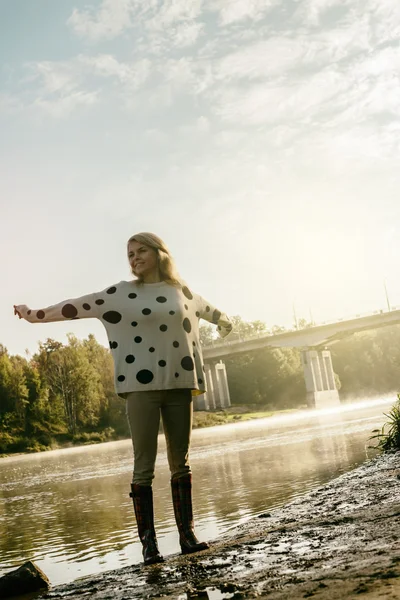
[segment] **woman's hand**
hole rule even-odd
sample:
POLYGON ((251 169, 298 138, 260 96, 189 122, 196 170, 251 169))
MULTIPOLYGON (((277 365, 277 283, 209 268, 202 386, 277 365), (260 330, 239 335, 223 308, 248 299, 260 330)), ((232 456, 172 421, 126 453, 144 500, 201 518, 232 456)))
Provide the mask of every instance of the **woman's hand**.
POLYGON ((13 306, 14 310, 14 315, 18 315, 19 319, 23 318, 22 313, 23 312, 21 312, 23 308, 29 308, 25 305, 15 305, 13 306))

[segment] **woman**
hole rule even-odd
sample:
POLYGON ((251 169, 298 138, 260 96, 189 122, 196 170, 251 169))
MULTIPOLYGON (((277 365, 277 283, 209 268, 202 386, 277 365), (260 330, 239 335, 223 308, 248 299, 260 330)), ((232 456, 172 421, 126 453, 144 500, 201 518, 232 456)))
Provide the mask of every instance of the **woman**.
POLYGON ((114 361, 114 380, 116 393, 125 399, 134 452, 134 467, 131 491, 139 535, 143 548, 144 564, 150 564, 164 561, 158 549, 154 525, 152 485, 157 449, 160 413, 166 438, 174 511, 183 555, 208 548, 208 543, 198 541, 194 531, 192 504, 192 479, 189 461, 189 451, 192 422, 192 396, 205 393, 205 375, 199 336, 199 318, 215 324, 222 338, 233 329, 228 317, 189 289, 180 279, 168 249, 159 237, 151 233, 141 233, 130 237, 127 246, 128 258, 134 280, 122 281, 103 290, 38 310, 31 310, 25 305, 14 305, 14 314, 32 323, 95 317, 101 320, 106 329, 114 361))

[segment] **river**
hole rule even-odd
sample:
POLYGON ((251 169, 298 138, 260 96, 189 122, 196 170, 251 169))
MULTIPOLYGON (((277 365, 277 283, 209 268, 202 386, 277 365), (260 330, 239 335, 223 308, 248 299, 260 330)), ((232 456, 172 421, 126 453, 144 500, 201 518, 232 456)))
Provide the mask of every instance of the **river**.
MULTIPOLYGON (((47 575, 53 585, 69 582, 77 578, 141 562, 141 547, 137 536, 132 502, 129 496, 132 466, 132 449, 130 440, 116 442, 5 458, 0 460, 0 575, 28 560, 33 560, 47 575)), ((195 523, 198 538, 213 539, 226 530, 250 518, 269 511, 359 465, 376 454, 368 441, 372 430, 381 426, 396 398, 385 398, 343 405, 336 409, 299 411, 236 424, 193 430, 191 460, 193 474, 195 523)), ((165 555, 180 552, 170 493, 169 475, 164 438, 161 434, 154 485, 156 526, 160 550, 165 555)))

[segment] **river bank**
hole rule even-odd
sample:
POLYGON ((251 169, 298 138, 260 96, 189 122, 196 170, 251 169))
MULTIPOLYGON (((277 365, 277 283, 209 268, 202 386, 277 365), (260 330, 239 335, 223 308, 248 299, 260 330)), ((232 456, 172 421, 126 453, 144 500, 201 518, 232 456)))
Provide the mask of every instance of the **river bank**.
MULTIPOLYGON (((0 459, 6 457, 82 446, 129 439, 128 436, 119 435, 110 427, 100 431, 82 432, 74 435, 64 431, 60 433, 47 432, 43 430, 39 436, 30 438, 25 437, 21 432, 0 432, 0 459)), ((244 404, 243 406, 234 406, 218 411, 194 411, 193 416, 193 429, 204 428, 262 418, 299 411, 308 409, 305 405, 294 409, 272 410, 267 410, 261 407, 258 409, 244 404)))
POLYGON ((332 600, 354 599, 360 595, 369 600, 380 598, 400 598, 400 452, 393 454, 379 456, 288 504, 232 529, 213 542, 209 550, 192 556, 168 555, 164 564, 147 567, 136 565, 90 577, 57 587, 39 597, 55 600, 66 598, 73 600, 84 595, 97 600, 109 598, 116 600, 155 598, 166 600, 188 600, 198 598, 220 599, 267 598, 274 600, 305 598, 332 600))

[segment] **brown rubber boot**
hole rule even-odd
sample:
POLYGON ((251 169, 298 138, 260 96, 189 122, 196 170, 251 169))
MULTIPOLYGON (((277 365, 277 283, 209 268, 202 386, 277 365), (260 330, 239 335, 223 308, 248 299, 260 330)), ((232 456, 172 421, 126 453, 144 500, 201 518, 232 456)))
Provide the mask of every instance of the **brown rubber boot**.
POLYGON ((210 546, 205 542, 199 542, 195 534, 194 529, 192 502, 192 477, 190 473, 182 477, 171 480, 171 484, 173 503, 175 516, 180 538, 180 543, 182 554, 189 554, 207 549, 210 546))
POLYGON ((131 491, 130 496, 133 501, 139 536, 143 547, 143 557, 145 565, 163 562, 163 558, 160 553, 158 548, 154 525, 153 499, 152 486, 141 486, 137 484, 131 484, 131 491))

